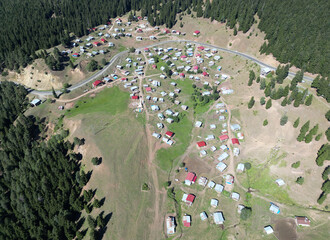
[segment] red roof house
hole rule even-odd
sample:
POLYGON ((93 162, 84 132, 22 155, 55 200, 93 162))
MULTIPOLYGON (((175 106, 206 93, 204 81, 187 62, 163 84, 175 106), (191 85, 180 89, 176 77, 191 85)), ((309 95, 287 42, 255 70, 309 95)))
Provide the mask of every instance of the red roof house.
POLYGON ((196 57, 200 58, 198 57, 201 57, 201 54, 197 53, 196 56, 196 57))
POLYGON ((157 65, 153 64, 152 67, 154 69, 158 68, 157 67, 157 65))
POLYGON ((93 87, 96 87, 102 84, 103 82, 100 80, 95 80, 97 81, 93 82, 93 87))
POLYGON ((137 30, 138 33, 142 33, 144 31, 140 28, 138 29, 137 30))
POLYGON ((72 56, 76 58, 77 57, 79 57, 79 54, 77 53, 73 53, 72 56))
POLYGON ((199 148, 204 147, 206 146, 206 142, 202 141, 198 142, 197 141, 197 145, 199 148))
POLYGON ((295 217, 296 223, 297 225, 304 226, 310 226, 310 222, 311 222, 307 217, 301 216, 297 216, 295 217))
POLYGON ((184 79, 185 75, 184 73, 180 73, 179 75, 182 79, 183 77, 184 79))
POLYGON ((186 55, 182 55, 181 58, 184 59, 188 57, 186 55))
POLYGON ((170 30, 166 28, 164 29, 164 33, 167 33, 165 34, 170 33, 170 30))
POLYGON ((122 81, 127 81, 129 79, 122 77, 124 78, 121 78, 122 81))
POLYGON ((146 52, 149 52, 149 48, 144 48, 145 53, 146 52))
POLYGON ((167 131, 166 134, 166 136, 170 138, 174 136, 174 133, 170 131, 167 131))
POLYGON ((229 137, 228 135, 221 135, 220 137, 219 135, 219 139, 222 141, 224 141, 230 138, 229 137))
POLYGON ((193 70, 197 70, 196 71, 200 68, 197 66, 193 66, 193 70))
POLYGON ((195 182, 197 178, 196 174, 192 172, 189 172, 186 177, 185 180, 185 184, 189 186, 194 183, 195 183, 195 182))
POLYGON ((200 33, 200 31, 199 30, 195 30, 193 34, 195 36, 199 35, 200 33))
POLYGON ((188 205, 192 205, 193 201, 194 203, 195 196, 191 194, 188 194, 187 199, 186 197, 186 201, 188 205))
POLYGON ((101 40, 104 44, 106 41, 103 37, 101 40))
POLYGON ((98 42, 93 42, 94 47, 95 46, 99 46, 101 44, 98 42))
POLYGON ((139 97, 135 95, 131 97, 133 100, 138 100, 139 98, 139 97))
POLYGON ((232 138, 232 144, 238 144, 239 145, 240 144, 238 139, 236 138, 232 138))
POLYGON ((187 215, 183 216, 183 225, 186 227, 190 227, 191 225, 191 216, 187 215))
POLYGON ((198 49, 200 50, 204 50, 205 49, 204 46, 199 46, 198 49))
POLYGON ((152 88, 151 90, 151 87, 146 87, 146 91, 149 92, 151 92, 152 88))
POLYGON ((202 74, 204 75, 202 76, 209 76, 209 73, 208 73, 204 71, 202 74))

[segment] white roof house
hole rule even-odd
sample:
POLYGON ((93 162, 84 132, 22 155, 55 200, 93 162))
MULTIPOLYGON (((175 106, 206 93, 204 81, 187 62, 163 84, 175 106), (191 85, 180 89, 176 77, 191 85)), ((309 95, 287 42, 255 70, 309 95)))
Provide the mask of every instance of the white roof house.
POLYGON ((221 144, 220 149, 224 151, 229 149, 228 148, 226 145, 222 145, 221 144))
POLYGON ((152 111, 156 111, 160 110, 159 106, 155 105, 151 105, 151 109, 152 111))
POLYGON ((175 222, 175 218, 173 216, 169 216, 169 218, 168 216, 166 220, 167 234, 170 235, 175 233, 175 226, 176 228, 175 222))
POLYGON ((39 99, 34 99, 29 103, 33 106, 36 106, 40 104, 41 102, 41 100, 39 99))
POLYGON ((233 152, 234 156, 238 156, 240 153, 240 149, 236 147, 234 149, 233 147, 233 152))
POLYGON ((272 227, 270 226, 266 226, 265 228, 264 226, 264 230, 268 236, 269 233, 270 234, 272 234, 274 232, 272 227))
POLYGON ((161 135, 155 132, 151 135, 154 137, 158 139, 162 136, 161 135))
POLYGON ((222 153, 218 158, 218 159, 220 162, 228 158, 229 156, 230 155, 226 152, 222 153))
POLYGON ((269 209, 269 210, 275 214, 279 214, 280 212, 280 208, 274 204, 272 202, 271 205, 269 209))
POLYGON ((221 193, 223 191, 224 187, 224 186, 220 184, 216 184, 214 189, 217 193, 221 193))
POLYGON ((213 129, 216 129, 216 125, 215 124, 211 124, 210 127, 211 131, 213 129))
POLYGON ((223 216, 222 212, 215 212, 213 215, 213 217, 215 224, 223 224, 223 223, 225 220, 223 216))
POLYGON ((230 126, 232 131, 237 131, 241 130, 241 128, 239 124, 231 124, 230 126))
POLYGON ((219 202, 218 200, 213 198, 212 200, 211 198, 211 203, 209 204, 213 207, 217 207, 219 202))
POLYGON ((239 203, 237 210, 239 214, 241 213, 242 209, 246 208, 245 207, 244 205, 240 204, 239 203))
POLYGON ((184 105, 183 106, 182 104, 181 109, 186 110, 188 109, 188 106, 184 105))
POLYGON ((214 146, 211 146, 210 150, 213 152, 214 152, 218 149, 214 146))
POLYGON ((236 201, 238 201, 240 198, 240 194, 235 192, 232 192, 231 194, 231 198, 236 201))
POLYGON ((208 217, 205 211, 201 213, 200 212, 200 217, 202 221, 205 221, 208 217))
POLYGON ((161 129, 165 127, 164 126, 162 123, 157 123, 157 128, 161 129))
POLYGON ((205 140, 207 141, 212 140, 216 139, 215 138, 215 136, 213 135, 208 135, 205 140))
POLYGON ((206 186, 206 185, 208 181, 206 177, 200 177, 198 181, 198 184, 202 186, 206 186))
POLYGON ((243 172, 245 168, 245 165, 243 163, 239 163, 237 166, 237 167, 236 171, 239 172, 243 172))
POLYGON ((202 127, 202 124, 204 124, 200 121, 196 121, 195 123, 195 127, 200 127, 198 128, 202 127))
POLYGON ((282 186, 286 184, 285 183, 282 179, 278 179, 275 181, 278 186, 282 186))
POLYGON ((175 121, 171 118, 167 118, 166 121, 169 123, 173 123, 175 121))
POLYGON ((208 185, 207 186, 212 189, 212 188, 216 187, 214 186, 216 185, 214 181, 209 181, 208 185))
POLYGON ((227 165, 225 163, 221 162, 216 165, 216 169, 217 169, 221 172, 223 172, 227 167, 227 165))
POLYGON ((200 152, 200 156, 203 157, 204 157, 208 154, 207 153, 205 150, 201 150, 200 152))

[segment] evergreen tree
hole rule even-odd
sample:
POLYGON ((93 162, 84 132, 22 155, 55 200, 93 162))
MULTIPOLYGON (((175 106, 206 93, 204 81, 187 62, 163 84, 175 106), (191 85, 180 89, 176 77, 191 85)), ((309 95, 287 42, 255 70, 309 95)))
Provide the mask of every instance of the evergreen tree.
POLYGON ((287 115, 283 115, 280 120, 280 125, 283 126, 287 123, 288 119, 287 115))
POLYGON ((248 104, 248 108, 251 109, 254 105, 255 101, 253 96, 252 96, 248 104))
POLYGON ((282 105, 283 107, 287 105, 287 97, 285 97, 281 103, 281 107, 282 105))
POLYGON ((299 126, 300 118, 298 117, 295 121, 293 125, 294 128, 297 128, 299 126))
POLYGON ((265 79, 261 79, 260 84, 260 90, 264 90, 266 87, 266 83, 265 79))
POLYGON ((312 102, 313 96, 311 93, 306 99, 305 104, 306 106, 310 106, 312 102))
POLYGON ((53 97, 57 99, 58 97, 58 96, 55 91, 53 86, 52 89, 52 93, 53 97))
POLYGON ((266 104, 266 109, 267 109, 271 108, 272 104, 272 100, 270 99, 269 99, 266 104))

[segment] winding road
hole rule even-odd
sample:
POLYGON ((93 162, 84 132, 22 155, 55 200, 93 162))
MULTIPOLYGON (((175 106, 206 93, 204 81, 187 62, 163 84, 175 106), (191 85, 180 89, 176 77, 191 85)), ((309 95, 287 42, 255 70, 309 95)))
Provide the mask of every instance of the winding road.
MULTIPOLYGON (((254 57, 244 53, 224 48, 218 46, 191 40, 185 40, 168 40, 159 42, 139 48, 140 49, 146 48, 150 48, 170 43, 185 43, 183 42, 194 44, 202 45, 207 47, 216 49, 219 51, 230 53, 244 58, 252 61, 256 63, 262 67, 267 67, 272 70, 276 70, 276 67, 274 67, 262 62, 254 57)), ((103 74, 115 63, 118 58, 123 56, 129 52, 128 50, 117 53, 109 62, 108 65, 98 72, 86 79, 76 84, 75 84, 68 88, 69 91, 72 91, 84 86, 92 81, 102 77, 102 73, 103 74)), ((43 97, 44 97, 52 95, 52 91, 45 91, 33 90, 29 93, 43 97)), ((304 76, 304 80, 309 82, 313 81, 313 77, 304 76)), ((295 73, 289 71, 289 77, 294 77, 295 73)), ((60 95, 61 91, 58 90, 55 92, 60 95)))

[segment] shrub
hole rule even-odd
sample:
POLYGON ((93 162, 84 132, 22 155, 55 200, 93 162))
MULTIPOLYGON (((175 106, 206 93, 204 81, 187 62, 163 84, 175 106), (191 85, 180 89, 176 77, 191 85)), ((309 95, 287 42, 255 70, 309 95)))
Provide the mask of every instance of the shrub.
POLYGON ((268 125, 268 120, 266 118, 263 123, 263 127, 264 126, 268 125))
POLYGON ((330 120, 330 109, 325 115, 326 118, 329 122, 330 120))
POLYGON ((266 103, 265 98, 266 97, 261 97, 260 100, 260 104, 263 105, 266 103))
POLYGON ((183 162, 182 162, 178 165, 182 168, 185 167, 185 163, 183 162))
POLYGON ((247 220, 252 214, 252 209, 248 207, 246 207, 241 210, 240 218, 243 220, 247 220))
POLYGON ((163 187, 166 188, 167 188, 171 185, 171 181, 167 181, 163 183, 163 187))
POLYGON ((283 126, 287 123, 288 119, 289 118, 285 115, 283 115, 280 120, 280 125, 283 126))
POLYGON ((300 176, 300 177, 297 178, 296 183, 302 185, 304 182, 304 178, 300 176))
POLYGON ((247 170, 251 169, 252 166, 251 165, 249 162, 246 162, 244 165, 247 170))
POLYGON ((300 161, 298 161, 294 163, 290 166, 293 168, 298 168, 300 165, 300 161))
POLYGON ((147 183, 144 183, 142 186, 142 190, 147 191, 151 190, 150 189, 150 188, 147 183))
POLYGON ((103 158, 93 157, 91 161, 93 164, 94 165, 99 165, 101 163, 102 159, 103 158))

